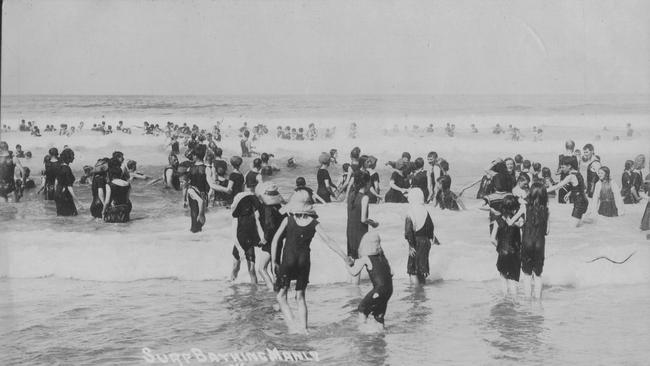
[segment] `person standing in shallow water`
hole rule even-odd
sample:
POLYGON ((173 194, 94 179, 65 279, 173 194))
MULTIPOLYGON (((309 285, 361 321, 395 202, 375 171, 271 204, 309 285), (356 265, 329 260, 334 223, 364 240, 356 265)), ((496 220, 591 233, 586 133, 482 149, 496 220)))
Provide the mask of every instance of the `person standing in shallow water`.
POLYGON ((378 234, 373 232, 368 232, 362 239, 359 249, 359 259, 355 261, 353 265, 347 267, 349 273, 353 276, 358 276, 365 266, 373 286, 372 290, 366 295, 358 306, 359 320, 359 324, 367 324, 368 318, 372 314, 379 330, 384 329, 384 319, 388 302, 393 293, 392 272, 389 263, 384 254, 380 244, 381 240, 378 234))
POLYGON ((619 192, 619 187, 610 178, 610 169, 603 165, 598 172, 599 179, 595 186, 593 201, 592 210, 597 210, 598 214, 608 217, 613 217, 625 214, 624 213, 623 200, 619 192))
POLYGON ((296 191, 282 211, 287 214, 274 236, 271 248, 273 274, 276 278, 275 288, 278 302, 290 332, 307 333, 308 310, 305 298, 305 293, 310 273, 310 245, 314 236, 318 234, 321 240, 350 266, 353 262, 346 257, 345 253, 340 249, 323 229, 317 218, 319 217, 308 202, 309 196, 306 191, 296 191), (296 318, 289 306, 287 299, 287 294, 292 280, 296 280, 296 296, 298 304, 298 317, 296 318), (279 266, 275 266, 278 242, 284 233, 286 238, 282 254, 282 259, 279 266))
POLYGON ((517 282, 519 281, 521 268, 521 235, 520 228, 523 224, 523 219, 512 220, 519 208, 518 199, 511 195, 504 197, 501 213, 497 218, 491 234, 491 242, 496 248, 498 255, 496 266, 503 280, 503 291, 506 296, 516 296, 517 290, 517 282))
POLYGON ((581 225, 583 216, 587 211, 589 204, 585 191, 585 187, 584 180, 581 174, 578 170, 577 164, 571 157, 565 157, 562 162, 561 167, 561 171, 565 174, 565 178, 561 181, 548 189, 548 192, 560 190, 562 188, 567 188, 568 192, 566 196, 571 195, 570 199, 573 203, 574 207, 572 212, 572 216, 575 220, 576 228, 581 225))
POLYGON ((429 255, 432 242, 434 242, 434 225, 430 215, 425 205, 424 195, 421 189, 417 188, 412 188, 408 192, 409 207, 405 221, 405 229, 404 234, 409 246, 409 255, 407 265, 407 272, 411 278, 411 283, 423 285, 430 273, 429 264, 429 255))
POLYGON ((191 232, 195 233, 201 231, 205 221, 205 211, 207 208, 208 198, 207 198, 210 187, 207 179, 206 170, 206 166, 203 161, 206 150, 206 145, 199 144, 194 149, 192 154, 193 160, 193 164, 189 169, 187 178, 188 182, 185 188, 186 192, 184 195, 186 201, 189 205, 191 218, 191 232))
MULTIPOLYGON (((369 198, 367 194, 370 178, 367 172, 358 171, 354 175, 353 182, 354 186, 352 189, 348 198, 348 212, 347 227, 346 231, 347 235, 347 254, 353 259, 358 259, 358 248, 362 237, 368 232, 369 226, 376 227, 379 225, 373 220, 368 218, 369 214, 369 198)), ((352 282, 358 284, 360 278, 357 276, 351 279, 352 282)))
POLYGON ((103 218, 103 214, 106 195, 107 175, 110 159, 106 158, 98 160, 92 173, 91 189, 93 200, 90 206, 91 215, 96 218, 103 218))
POLYGON ((328 168, 330 164, 331 160, 330 155, 326 153, 322 153, 319 157, 319 162, 321 165, 317 173, 317 183, 318 185, 316 193, 323 201, 327 203, 331 202, 331 198, 334 194, 333 192, 336 188, 332 183, 329 173, 328 168))
POLYGON ((68 148, 63 150, 60 155, 60 167, 58 170, 56 181, 55 199, 57 216, 75 216, 78 214, 77 207, 82 208, 73 190, 73 185, 75 178, 69 166, 74 160, 74 151, 68 148))
POLYGON ((54 200, 55 196, 55 189, 56 177, 58 173, 60 166, 59 157, 59 153, 57 148, 49 148, 48 155, 49 159, 46 157, 44 169, 45 176, 43 189, 44 193, 44 200, 54 200))
POLYGON ((120 166, 114 161, 109 164, 108 177, 106 187, 106 192, 105 203, 103 209, 103 218, 105 222, 114 223, 124 223, 130 221, 130 213, 132 209, 132 205, 130 199, 130 192, 131 186, 125 176, 123 171, 120 166))

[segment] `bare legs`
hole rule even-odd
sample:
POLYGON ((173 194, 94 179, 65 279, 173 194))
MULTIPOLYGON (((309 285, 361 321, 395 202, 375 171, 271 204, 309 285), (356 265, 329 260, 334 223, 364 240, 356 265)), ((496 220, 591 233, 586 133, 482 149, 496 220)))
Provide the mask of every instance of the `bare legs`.
MULTIPOLYGON (((247 260, 247 265, 252 284, 257 284, 257 279, 255 267, 255 262, 252 262, 247 260)), ((241 261, 237 259, 233 259, 233 269, 231 275, 230 280, 233 281, 236 279, 240 269, 240 265, 241 261)))
POLYGON ((297 291, 298 317, 296 320, 287 300, 287 296, 288 288, 283 288, 278 291, 277 298, 281 310, 285 318, 285 321, 290 331, 290 332, 307 333, 307 320, 308 314, 305 297, 305 290, 301 290, 297 291))
POLYGON ((265 282, 267 287, 272 291, 274 290, 274 286, 272 278, 269 272, 269 265, 271 258, 267 252, 261 251, 258 262, 259 266, 257 269, 258 274, 262 277, 265 282))

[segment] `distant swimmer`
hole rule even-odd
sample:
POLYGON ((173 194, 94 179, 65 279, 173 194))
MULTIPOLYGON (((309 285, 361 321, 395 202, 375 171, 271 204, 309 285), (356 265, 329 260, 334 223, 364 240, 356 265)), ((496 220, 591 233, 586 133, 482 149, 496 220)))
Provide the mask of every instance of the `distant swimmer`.
POLYGON ((369 315, 373 315, 375 329, 382 330, 384 327, 384 321, 388 302, 393 292, 393 288, 392 273, 390 265, 382 250, 380 236, 374 232, 368 232, 362 239, 359 248, 359 259, 355 260, 352 266, 347 267, 349 273, 353 276, 358 276, 365 266, 373 287, 362 300, 358 307, 359 319, 360 324, 367 324, 369 315))

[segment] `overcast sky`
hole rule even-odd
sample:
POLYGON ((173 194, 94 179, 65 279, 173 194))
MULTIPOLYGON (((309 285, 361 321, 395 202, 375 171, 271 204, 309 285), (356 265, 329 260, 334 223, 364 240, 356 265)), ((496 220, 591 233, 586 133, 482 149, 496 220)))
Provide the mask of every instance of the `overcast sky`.
POLYGON ((650 1, 548 1, 490 1, 482 0, 460 1, 281 1, 267 0, 253 1, 79 0, 4 0, 3 5, 2 38, 2 94, 458 94, 650 93, 650 1))

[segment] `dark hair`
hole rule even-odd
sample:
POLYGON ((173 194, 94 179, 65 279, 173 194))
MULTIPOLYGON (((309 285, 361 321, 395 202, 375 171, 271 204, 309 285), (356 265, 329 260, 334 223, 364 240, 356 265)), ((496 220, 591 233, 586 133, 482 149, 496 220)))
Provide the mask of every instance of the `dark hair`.
POLYGON ((589 150, 593 152, 594 150, 594 146, 590 143, 586 144, 583 148, 583 150, 589 150))
POLYGON ((74 159, 74 153, 72 149, 67 148, 63 150, 60 155, 60 158, 62 162, 67 164, 71 163, 74 159))
POLYGON ((520 154, 516 154, 514 158, 514 160, 517 164, 521 164, 523 161, 524 160, 522 155, 520 154))
POLYGON ((410 161, 411 159, 411 154, 408 152, 403 152, 402 154, 402 158, 404 158, 410 161))
POLYGON ((434 159, 434 160, 438 158, 438 156, 437 152, 433 151, 432 151, 428 153, 427 158, 430 159, 434 159))
POLYGON ((119 158, 123 159, 124 155, 122 152, 118 151, 114 151, 112 155, 112 158, 115 159, 119 159, 119 158))
POLYGON ((546 167, 543 167, 541 170, 541 174, 543 178, 550 178, 552 176, 550 168, 546 167))
POLYGON ((338 150, 336 149, 331 149, 329 152, 331 157, 332 156, 333 156, 337 154, 338 150))
POLYGON ((351 150, 350 155, 350 157, 354 159, 358 159, 360 155, 361 151, 359 147, 355 147, 351 150))
POLYGON ((253 167, 257 169, 260 169, 262 165, 262 160, 259 158, 255 158, 253 161, 253 167))
POLYGON ((532 164, 533 171, 538 172, 540 172, 541 168, 541 164, 538 162, 536 162, 532 164))
POLYGON ((518 198, 512 195, 506 195, 503 200, 502 213, 503 215, 510 216, 514 215, 519 209, 519 203, 518 198))
POLYGON ((419 169, 424 167, 424 162, 423 158, 419 157, 416 160, 415 158, 414 164, 415 170, 419 169))
POLYGON ((216 171, 217 175, 221 176, 225 175, 225 171, 226 172, 224 168, 222 167, 218 167, 216 171))
POLYGON ((359 167, 365 168, 366 161, 368 158, 368 156, 366 155, 361 155, 358 159, 359 163, 359 167))
POLYGON ((442 160, 439 164, 440 168, 444 171, 447 172, 449 169, 449 164, 446 160, 442 160))
POLYGON ((241 166, 242 162, 243 161, 241 157, 237 156, 233 156, 230 160, 231 165, 236 169, 237 169, 241 166))
POLYGON ((567 140, 565 143, 565 147, 567 150, 571 150, 573 151, 575 147, 575 142, 572 140, 567 140))
POLYGON ((511 191, 512 187, 511 186, 510 180, 507 173, 497 173, 497 174, 493 176, 492 181, 495 191, 502 192, 507 192, 511 191))
MULTIPOLYGON (((509 157, 505 159, 504 158, 504 163, 506 163, 508 161, 512 161, 513 163, 513 168, 514 170, 516 163, 515 165, 515 160, 509 157)), ((507 171, 507 164, 505 166, 507 171)), ((510 173, 509 170, 508 173, 510 173)))
POLYGON ((58 149, 54 147, 53 147, 48 150, 48 155, 52 157, 57 157, 58 159, 59 154, 58 149))
POLYGON ((129 160, 127 163, 127 168, 130 170, 135 170, 137 166, 137 165, 136 161, 132 160, 129 160))
POLYGON ((362 171, 358 171, 354 173, 354 185, 353 189, 356 193, 357 192, 361 189, 366 187, 370 182, 370 177, 369 173, 362 171))
POLYGON ((298 187, 302 187, 306 186, 306 181, 304 177, 298 177, 296 180, 296 186, 298 187))
POLYGON ((578 168, 577 163, 575 157, 567 156, 563 156, 561 160, 561 164, 560 165, 570 166, 573 169, 577 170, 578 168))
POLYGON ((250 136, 250 132, 247 130, 245 130, 243 134, 245 136, 243 137, 248 137, 250 136))
POLYGON ((194 147, 192 154, 198 158, 198 159, 202 160, 205 158, 206 150, 206 146, 202 144, 199 144, 194 147))
POLYGON ((626 160, 624 167, 625 170, 628 170, 634 167, 635 164, 634 161, 630 160, 626 160))
POLYGON ((528 183, 530 182, 529 178, 527 174, 520 174, 517 180, 518 184, 520 182, 524 182, 528 183))
MULTIPOLYGON (((108 174, 108 180, 117 179, 123 179, 124 174, 120 166, 116 165, 113 163, 109 163, 108 174)), ((117 160, 113 160, 110 162, 117 162, 117 160)))
POLYGON ((214 154, 215 156, 220 158, 222 156, 223 152, 224 151, 220 148, 218 147, 214 150, 214 154))
POLYGON ((266 163, 268 163, 269 159, 269 154, 265 153, 262 153, 260 156, 261 162, 266 163))
POLYGON ((606 166, 601 166, 600 170, 603 170, 605 172, 605 176, 604 180, 607 181, 611 180, 610 179, 610 169, 606 166))
POLYGON ((342 166, 344 172, 348 172, 349 168, 350 168, 350 164, 348 163, 344 163, 342 166))
POLYGON ((531 165, 531 162, 528 160, 524 160, 522 163, 523 168, 528 169, 530 169, 531 165))
POLYGON ((28 167, 24 167, 24 170, 25 178, 29 177, 29 176, 31 172, 30 168, 28 167))

